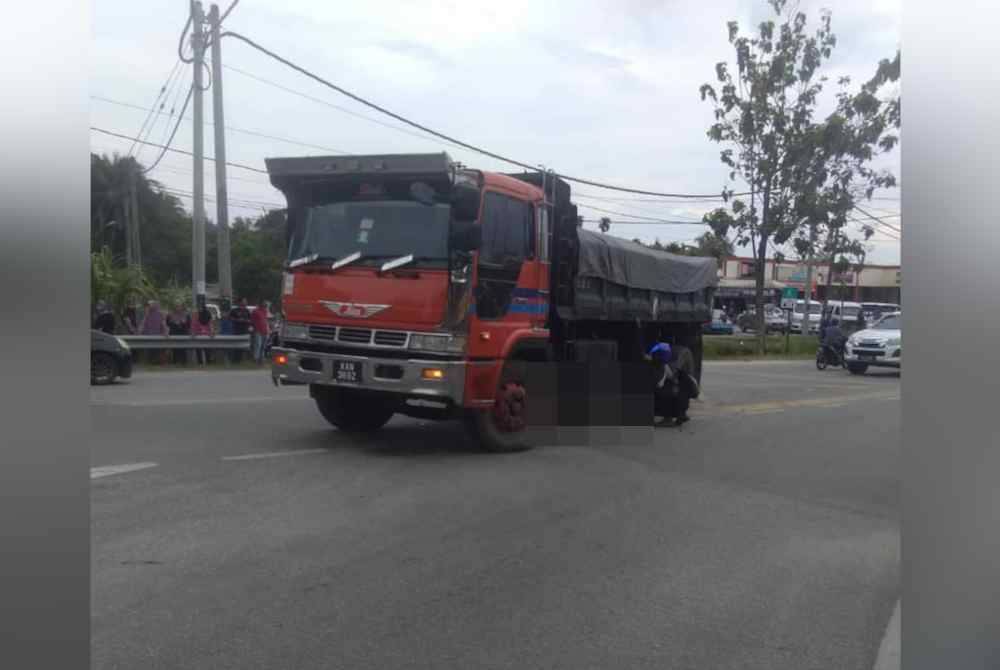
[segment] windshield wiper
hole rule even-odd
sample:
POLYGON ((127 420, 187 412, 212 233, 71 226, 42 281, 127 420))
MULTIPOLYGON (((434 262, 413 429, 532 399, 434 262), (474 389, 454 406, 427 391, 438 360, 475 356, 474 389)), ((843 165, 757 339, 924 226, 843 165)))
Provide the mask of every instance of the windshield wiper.
POLYGON ((380 272, 385 272, 403 266, 412 262, 416 259, 413 254, 407 254, 386 262, 380 268, 380 272))
POLYGON ((330 266, 330 270, 336 270, 349 264, 353 263, 362 258, 362 251, 357 251, 336 261, 330 266))
POLYGON ((319 254, 313 254, 294 259, 286 264, 286 270, 310 264, 319 260, 322 258, 319 254))
POLYGON ((363 254, 359 251, 341 258, 318 254, 313 254, 301 257, 288 262, 286 269, 290 269, 299 268, 316 264, 322 262, 333 262, 329 269, 334 270, 361 259, 363 254))

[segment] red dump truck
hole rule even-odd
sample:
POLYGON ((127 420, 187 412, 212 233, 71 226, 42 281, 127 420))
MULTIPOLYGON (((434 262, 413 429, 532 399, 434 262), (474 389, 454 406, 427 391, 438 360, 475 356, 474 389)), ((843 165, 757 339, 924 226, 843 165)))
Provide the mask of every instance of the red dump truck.
POLYGON ((462 167, 443 153, 266 159, 270 182, 286 196, 288 260, 281 297, 285 320, 272 356, 272 376, 276 384, 307 384, 321 414, 338 429, 351 432, 377 431, 396 413, 428 419, 462 419, 485 449, 509 452, 530 447, 527 416, 533 396, 527 370, 567 362, 641 362, 644 343, 672 342, 680 364, 701 381, 701 325, 710 319, 717 274, 715 259, 676 256, 581 228, 568 184, 550 172, 499 174, 462 167))

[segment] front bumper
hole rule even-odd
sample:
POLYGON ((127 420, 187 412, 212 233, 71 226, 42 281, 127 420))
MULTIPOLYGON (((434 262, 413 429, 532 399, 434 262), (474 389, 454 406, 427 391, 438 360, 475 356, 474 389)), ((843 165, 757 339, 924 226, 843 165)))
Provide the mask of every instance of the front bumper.
POLYGON ((123 351, 116 354, 117 373, 119 378, 123 379, 127 379, 131 378, 133 371, 133 357, 131 351, 123 351))
POLYGON ((844 360, 848 363, 861 364, 878 367, 901 368, 901 346, 892 346, 881 349, 853 347, 847 346, 845 353, 844 360))
POLYGON ((335 354, 276 347, 272 349, 272 378, 276 384, 314 384, 369 391, 386 392, 412 398, 425 398, 432 401, 449 402, 457 406, 462 405, 466 371, 466 361, 423 360, 418 357, 407 359, 389 358, 367 355, 361 351, 356 354, 335 354), (359 361, 362 365, 361 383, 338 382, 334 378, 334 361, 359 361), (443 378, 435 380, 425 379, 422 375, 426 368, 443 370, 443 378), (287 356, 287 362, 283 364, 276 362, 280 354, 287 356))

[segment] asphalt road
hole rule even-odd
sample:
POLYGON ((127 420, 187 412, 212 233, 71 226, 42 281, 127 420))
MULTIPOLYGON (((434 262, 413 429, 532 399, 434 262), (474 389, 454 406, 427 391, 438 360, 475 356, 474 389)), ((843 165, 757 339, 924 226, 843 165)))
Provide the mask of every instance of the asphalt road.
POLYGON ((705 364, 705 394, 688 425, 627 436, 595 430, 581 446, 555 446, 507 456, 480 453, 465 440, 458 426, 395 418, 375 440, 348 439, 325 424, 301 388, 273 388, 266 372, 139 372, 131 382, 92 390, 93 667, 104 669, 491 668, 870 669, 896 601, 899 575, 899 375, 879 372, 856 378, 839 369, 820 372, 808 362, 705 364))

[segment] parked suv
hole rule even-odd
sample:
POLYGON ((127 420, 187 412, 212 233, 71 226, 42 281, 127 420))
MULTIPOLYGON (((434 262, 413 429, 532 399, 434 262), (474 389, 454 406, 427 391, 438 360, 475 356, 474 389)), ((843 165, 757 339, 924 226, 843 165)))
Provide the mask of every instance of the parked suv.
POLYGON ((848 338, 845 351, 845 361, 847 369, 853 374, 862 374, 871 366, 901 369, 901 311, 883 316, 870 328, 856 332, 848 338))

